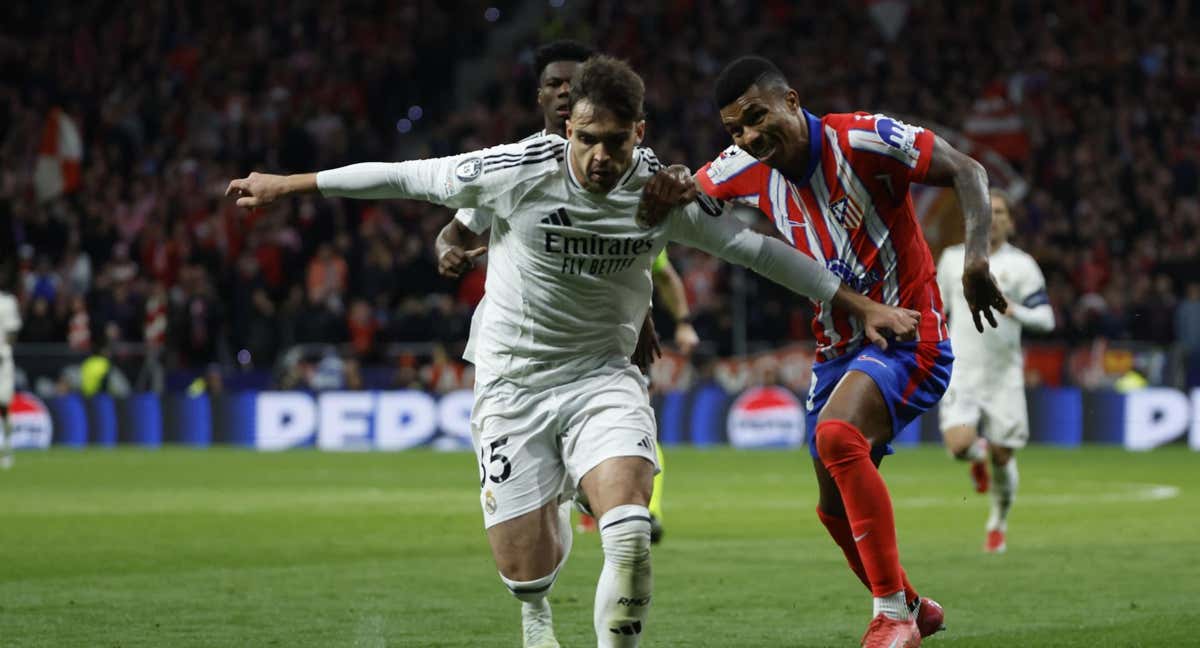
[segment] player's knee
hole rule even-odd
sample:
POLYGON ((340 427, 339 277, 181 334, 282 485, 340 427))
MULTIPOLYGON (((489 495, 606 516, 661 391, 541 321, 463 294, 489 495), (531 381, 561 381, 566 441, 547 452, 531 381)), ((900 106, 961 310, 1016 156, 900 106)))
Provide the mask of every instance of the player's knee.
POLYGON ((993 445, 990 449, 990 456, 992 464, 998 467, 1002 467, 1008 464, 1013 455, 1013 449, 1001 446, 993 445))
POLYGON ((559 569, 555 568, 552 572, 539 578, 525 579, 516 579, 510 578, 501 571, 500 578, 512 594, 518 599, 524 602, 534 602, 543 598, 550 592, 556 580, 559 569))
POLYGON ((615 564, 634 568, 649 564, 650 554, 651 521, 649 511, 645 506, 629 504, 615 507, 605 513, 598 521, 602 545, 606 560, 615 564))
POLYGON ((815 432, 817 450, 823 462, 828 465, 863 455, 869 456, 871 449, 871 444, 858 428, 842 420, 826 420, 819 423, 815 432))
POLYGON ((504 583, 515 582, 521 583, 537 581, 555 575, 564 558, 562 549, 557 545, 546 549, 544 553, 539 552, 538 559, 529 561, 525 556, 515 557, 510 560, 503 560, 497 557, 497 569, 504 583), (547 561, 550 565, 548 572, 547 561))

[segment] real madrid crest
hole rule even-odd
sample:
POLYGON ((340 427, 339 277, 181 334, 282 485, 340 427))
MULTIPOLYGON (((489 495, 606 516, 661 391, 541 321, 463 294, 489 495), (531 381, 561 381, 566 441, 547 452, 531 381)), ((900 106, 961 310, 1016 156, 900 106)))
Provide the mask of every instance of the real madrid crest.
POLYGON ((485 493, 484 498, 484 507, 487 514, 492 515, 496 513, 497 507, 497 503, 493 493, 489 488, 485 493))
POLYGON ((480 176, 483 164, 481 159, 477 157, 473 157, 462 161, 456 166, 455 174, 458 179, 463 182, 471 182, 480 176))

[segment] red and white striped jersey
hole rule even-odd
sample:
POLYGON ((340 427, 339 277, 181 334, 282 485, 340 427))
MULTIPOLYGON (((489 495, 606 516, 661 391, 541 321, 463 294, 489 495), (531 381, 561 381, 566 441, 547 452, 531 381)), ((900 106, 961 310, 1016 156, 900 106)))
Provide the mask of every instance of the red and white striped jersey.
MULTIPOLYGON (((920 311, 919 341, 940 341, 948 338, 933 260, 917 220, 909 192, 910 183, 923 181, 929 168, 935 141, 932 131, 908 125, 885 115, 864 113, 830 114, 819 118, 805 111, 810 135, 809 166, 804 178, 794 182, 734 145, 696 173, 702 190, 710 196, 758 208, 771 218, 779 232, 799 250, 821 262, 850 287, 882 303, 920 311)), ((812 327, 818 344, 817 359, 825 361, 857 348, 865 341, 860 321, 826 303, 818 303, 812 327)))

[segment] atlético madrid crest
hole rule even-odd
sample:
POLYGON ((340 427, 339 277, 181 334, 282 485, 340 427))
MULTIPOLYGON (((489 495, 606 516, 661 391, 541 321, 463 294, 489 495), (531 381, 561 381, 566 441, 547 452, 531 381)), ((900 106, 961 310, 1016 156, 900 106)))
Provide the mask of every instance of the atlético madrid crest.
POLYGON ((848 197, 844 196, 830 204, 830 209, 833 216, 842 227, 848 230, 853 230, 858 228, 862 223, 862 215, 860 210, 850 201, 848 197))

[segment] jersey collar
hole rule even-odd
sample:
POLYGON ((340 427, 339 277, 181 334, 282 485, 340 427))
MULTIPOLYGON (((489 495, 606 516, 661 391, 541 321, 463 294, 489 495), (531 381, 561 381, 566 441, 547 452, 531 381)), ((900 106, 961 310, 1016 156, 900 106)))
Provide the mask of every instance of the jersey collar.
POLYGON ((806 186, 820 161, 823 142, 823 131, 820 118, 802 108, 803 115, 807 121, 809 138, 809 158, 805 173, 803 178, 796 182, 797 186, 806 186))

